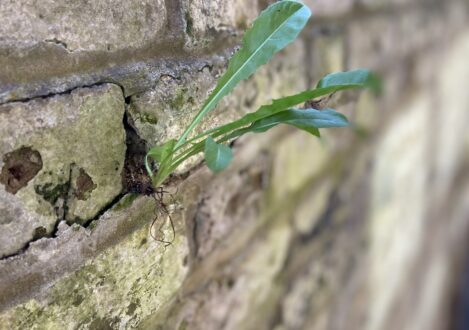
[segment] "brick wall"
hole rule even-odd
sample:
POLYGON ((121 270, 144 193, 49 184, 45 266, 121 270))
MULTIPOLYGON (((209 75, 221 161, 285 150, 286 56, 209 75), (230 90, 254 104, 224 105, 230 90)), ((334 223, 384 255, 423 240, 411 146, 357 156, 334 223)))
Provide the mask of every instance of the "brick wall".
POLYGON ((151 196, 132 194, 131 176, 143 180, 138 164, 147 146, 178 136, 215 83, 240 40, 243 30, 270 1, 187 0, 121 1, 4 1, 0 3, 0 312, 0 329, 340 329, 464 329, 464 289, 467 279, 469 223, 469 137, 466 126, 469 121, 469 104, 466 87, 469 83, 469 49, 468 2, 460 0, 307 0, 315 15, 299 39, 221 102, 201 127, 206 128, 236 118, 270 100, 311 87, 324 73, 368 66, 383 75, 384 93, 378 99, 367 93, 345 93, 330 99, 330 105, 347 114, 355 124, 351 129, 328 130, 321 140, 282 126, 264 135, 248 136, 234 143, 235 160, 227 170, 215 176, 200 164, 200 157, 184 165, 168 188, 173 194, 164 196, 177 232, 173 245, 165 247, 148 234, 154 219, 166 237, 172 237, 168 219, 151 196))

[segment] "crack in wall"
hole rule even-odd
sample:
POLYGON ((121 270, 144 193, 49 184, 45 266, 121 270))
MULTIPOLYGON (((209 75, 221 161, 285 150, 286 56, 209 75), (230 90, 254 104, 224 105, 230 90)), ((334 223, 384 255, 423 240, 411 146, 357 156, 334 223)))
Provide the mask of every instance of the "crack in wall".
POLYGON ((117 82, 111 81, 106 81, 102 80, 104 81, 99 81, 91 84, 87 84, 76 86, 72 88, 59 92, 52 92, 47 94, 34 96, 27 98, 23 98, 4 102, 0 102, 0 105, 4 105, 14 103, 27 103, 31 101, 38 100, 43 100, 57 96, 71 95, 75 90, 79 89, 99 87, 103 86, 107 84, 112 84, 118 86, 124 92, 124 87, 117 82))
MULTIPOLYGON (((127 111, 127 109, 131 101, 131 96, 124 97, 124 87, 116 84, 120 88, 124 101, 125 110, 122 121, 126 136, 126 146, 125 165, 119 175, 122 177, 123 183, 121 192, 102 208, 99 211, 94 217, 84 220, 80 223, 68 220, 68 204, 74 197, 75 192, 72 187, 73 173, 75 164, 70 162, 68 179, 64 188, 65 191, 61 194, 63 199, 62 205, 57 211, 57 220, 51 233, 38 237, 34 237, 29 241, 18 251, 0 258, 0 261, 6 260, 20 256, 28 251, 32 243, 34 243, 42 239, 53 239, 58 238, 60 224, 64 222, 73 227, 88 229, 94 227, 104 214, 112 209, 121 202, 124 198, 130 194, 136 194, 147 195, 147 194, 125 183, 125 173, 130 171, 133 178, 136 171, 139 175, 139 183, 146 182, 151 186, 151 180, 148 176, 144 167, 143 159, 148 149, 146 141, 141 138, 136 130, 131 124, 131 118, 127 111), (135 166, 128 166, 128 161, 137 158, 135 166)), ((185 173, 171 176, 166 183, 166 186, 173 186, 178 184, 187 178, 194 171, 200 168, 201 164, 196 165, 185 173)), ((66 92, 52 95, 46 97, 53 97, 57 95, 67 95, 74 91, 72 90, 66 92)), ((99 83, 85 88, 90 88, 103 85, 105 83, 99 83)), ((47 96, 42 96, 37 98, 43 99, 47 96)))
MULTIPOLYGON (((125 96, 131 95, 148 90, 163 74, 177 76, 183 69, 198 67, 214 61, 221 57, 228 57, 229 52, 238 41, 233 38, 223 37, 216 40, 210 49, 192 51, 185 49, 183 44, 175 45, 174 40, 166 42, 149 45, 147 50, 140 50, 127 54, 124 50, 117 55, 84 53, 67 57, 59 56, 65 63, 43 73, 30 70, 23 65, 28 58, 8 60, 7 68, 15 68, 15 71, 8 71, 0 73, 0 81, 5 82, 0 84, 0 105, 18 101, 27 101, 34 98, 60 94, 77 88, 106 83, 113 83, 125 87, 125 96), (155 55, 155 49, 163 53, 155 55), (17 78, 23 76, 27 77, 21 81, 17 78)), ((39 61, 42 57, 37 53, 36 58, 31 65, 45 69, 47 65, 39 61)))
POLYGON ((71 53, 74 52, 70 50, 69 51, 67 43, 56 38, 51 38, 53 39, 46 39, 44 40, 45 42, 54 44, 59 46, 67 50, 67 52, 71 53))
MULTIPOLYGON (((14 253, 2 257, 0 260, 4 260, 19 256, 25 253, 33 243, 45 238, 58 238, 59 224, 64 221, 70 225, 80 226, 87 229, 93 222, 97 220, 109 210, 113 208, 125 195, 122 191, 105 206, 93 217, 89 219, 84 219, 82 224, 77 223, 68 219, 68 203, 75 198, 75 192, 72 186, 72 181, 74 178, 73 174, 76 164, 72 162, 69 165, 68 178, 63 189, 64 191, 57 197, 63 199, 61 207, 56 205, 55 211, 57 218, 55 222, 53 230, 49 233, 35 237, 24 244, 24 246, 14 253)), ((44 99, 57 96, 58 95, 68 95, 78 88, 61 93, 48 96, 42 96, 33 99, 44 99)), ((88 86, 84 88, 90 88, 102 86, 105 83, 101 83, 88 86)), ((124 111, 123 124, 126 134, 128 134, 126 126, 124 122, 126 119, 126 114, 124 111)), ((116 84, 120 89, 124 99, 124 88, 116 84)))

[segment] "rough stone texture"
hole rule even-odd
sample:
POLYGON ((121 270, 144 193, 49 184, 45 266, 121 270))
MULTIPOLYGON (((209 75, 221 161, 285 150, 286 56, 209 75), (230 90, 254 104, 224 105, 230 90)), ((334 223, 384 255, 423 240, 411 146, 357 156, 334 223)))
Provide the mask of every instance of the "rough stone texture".
POLYGON ((142 317, 161 308, 174 294, 179 287, 187 271, 187 243, 180 231, 181 222, 174 218, 178 235, 170 249, 162 249, 162 245, 148 238, 148 229, 141 224, 150 222, 156 216, 154 200, 149 197, 137 198, 129 195, 87 230, 78 226, 69 227, 64 223, 60 223, 57 238, 41 240, 31 244, 27 252, 6 263, 0 260, 0 273, 3 279, 0 288, 3 294, 0 300, 1 306, 10 305, 36 287, 47 287, 59 277, 63 277, 46 295, 38 294, 38 299, 26 304, 14 313, 6 313, 2 319, 2 329, 40 327, 49 329, 82 327, 98 329, 120 326, 125 327, 134 327, 142 317), (63 276, 68 272, 81 265, 80 271, 71 277, 63 276), (124 243, 114 247, 115 241, 129 235, 124 243), (55 268, 48 267, 52 259, 55 264, 55 268), (113 245, 99 256, 96 254, 113 245), (161 281, 149 280, 159 276, 161 281), (18 318, 16 312, 22 313, 18 318))
POLYGON ((100 87, 74 90, 71 94, 35 100, 24 103, 11 103, 0 106, 0 154, 4 155, 0 163, 3 172, 9 172, 12 179, 28 174, 25 168, 14 174, 15 167, 9 166, 6 155, 25 148, 36 151, 36 154, 19 155, 18 166, 25 165, 26 157, 41 158, 40 170, 34 172, 32 177, 15 191, 9 191, 9 183, 3 180, 0 186, 0 216, 1 220, 0 241, 0 256, 14 254, 31 240, 52 234, 59 219, 65 219, 70 222, 85 222, 94 217, 121 192, 122 186, 120 174, 123 168, 125 152, 125 134, 123 125, 124 101, 120 88, 114 85, 104 85, 100 87))
POLYGON ((64 2, 52 0, 47 2, 27 1, 4 1, 0 6, 0 15, 3 19, 0 31, 0 102, 28 99, 34 97, 64 92, 79 87, 105 82, 116 82, 125 88, 125 93, 130 94, 144 86, 152 85, 163 74, 173 74, 197 60, 203 60, 203 56, 197 57, 183 50, 185 37, 182 10, 179 1, 145 1, 122 3, 110 1, 86 1, 64 2))
MULTIPOLYGON (((178 135, 197 110, 223 70, 241 31, 269 1, 155 1, 151 18, 167 17, 165 25, 149 38, 121 44, 120 51, 94 50, 89 38, 101 38, 105 34, 79 37, 74 42, 89 48, 68 53, 61 45, 40 41, 36 50, 14 47, 0 50, 0 137, 0 246, 17 255, 0 259, 0 329, 385 329, 468 329, 467 314, 469 211, 469 105, 466 88, 469 83, 469 5, 467 1, 400 0, 306 1, 317 15, 300 39, 227 97, 201 127, 212 127, 253 110, 270 99, 311 87, 327 72, 370 66, 383 76, 383 95, 353 92, 339 93, 325 102, 348 115, 355 125, 349 129, 324 130, 321 141, 289 127, 279 127, 265 134, 245 136, 234 143, 235 160, 225 172, 213 176, 206 167, 194 166, 200 158, 186 164, 165 188, 171 192, 162 199, 175 227, 175 240, 168 248, 150 236, 172 240, 170 219, 156 196, 121 195, 121 175, 126 146, 128 161, 136 145, 152 145, 178 135), (54 201, 57 211, 40 195, 54 201), (15 236, 2 228, 15 228, 15 236), (94 85, 107 80, 117 84, 94 85)), ((128 36, 135 31, 113 20, 105 29, 109 41, 128 36)), ((30 23, 10 14, 2 31, 30 23)), ((15 33, 33 41, 42 32, 19 28, 15 33)), ((82 33, 90 19, 79 15, 73 21, 82 33)), ((0 8, 27 8, 27 1, 1 4, 0 8)), ((125 8, 127 18, 139 13, 140 3, 125 8)))
POLYGON ((125 48, 136 48, 161 34, 166 24, 167 18, 164 0, 131 2, 121 3, 117 1, 81 1, 65 2, 54 0, 50 0, 38 2, 32 0, 20 1, 8 0, 2 2, 0 6, 0 12, 3 18, 0 30, 0 44, 2 48, 7 47, 24 48, 47 42, 59 45, 70 51, 108 51, 125 48))
POLYGON ((183 5, 185 9, 186 32, 188 39, 187 47, 203 47, 210 43, 217 33, 235 33, 241 29, 245 29, 255 18, 259 9, 258 0, 250 1, 249 7, 243 0, 225 1, 183 0, 183 5))

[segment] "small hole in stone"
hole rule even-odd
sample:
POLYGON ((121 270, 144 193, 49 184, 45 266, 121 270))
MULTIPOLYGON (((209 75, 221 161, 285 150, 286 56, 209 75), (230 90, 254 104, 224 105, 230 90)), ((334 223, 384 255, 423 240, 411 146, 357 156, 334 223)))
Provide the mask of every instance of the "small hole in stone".
POLYGON ((4 184, 7 192, 15 194, 22 188, 26 186, 30 180, 34 178, 41 169, 43 165, 40 153, 30 147, 22 147, 4 155, 3 157, 4 165, 0 174, 0 183, 4 184))
POLYGON ((36 228, 35 229, 33 235, 33 240, 37 240, 46 236, 47 234, 47 229, 45 227, 41 226, 36 228))
POLYGON ((89 198, 90 194, 97 186, 93 181, 91 177, 87 174, 83 168, 80 168, 79 176, 77 177, 76 182, 76 189, 77 189, 75 194, 78 200, 86 200, 89 198))

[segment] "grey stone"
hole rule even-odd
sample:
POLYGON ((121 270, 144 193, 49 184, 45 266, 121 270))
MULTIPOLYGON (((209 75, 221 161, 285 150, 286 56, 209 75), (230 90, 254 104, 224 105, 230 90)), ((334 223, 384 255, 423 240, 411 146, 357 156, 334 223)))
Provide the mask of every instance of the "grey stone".
POLYGON ((47 42, 61 46, 70 51, 81 51, 110 50, 139 47, 147 41, 161 35, 166 23, 166 9, 163 0, 151 0, 122 2, 118 1, 71 1, 67 2, 55 0, 36 1, 32 0, 21 1, 7 0, 0 3, 0 14, 2 21, 0 28, 0 46, 5 47, 13 44, 17 48, 29 47, 42 42, 47 42))
POLYGON ((78 89, 69 94, 0 106, 0 167, 2 172, 0 180, 0 256, 8 255, 16 252, 31 240, 51 234, 58 219, 65 219, 71 222, 84 222, 96 216, 122 189, 121 176, 125 155, 125 133, 123 125, 124 101, 120 88, 114 85, 104 85, 95 88, 78 89))
POLYGON ((253 1, 247 7, 243 0, 217 0, 213 1, 195 0, 184 0, 183 5, 185 11, 185 15, 187 42, 186 45, 189 48, 203 48, 208 46, 220 34, 236 34, 248 27, 258 14, 260 10, 259 5, 257 0, 253 1))

